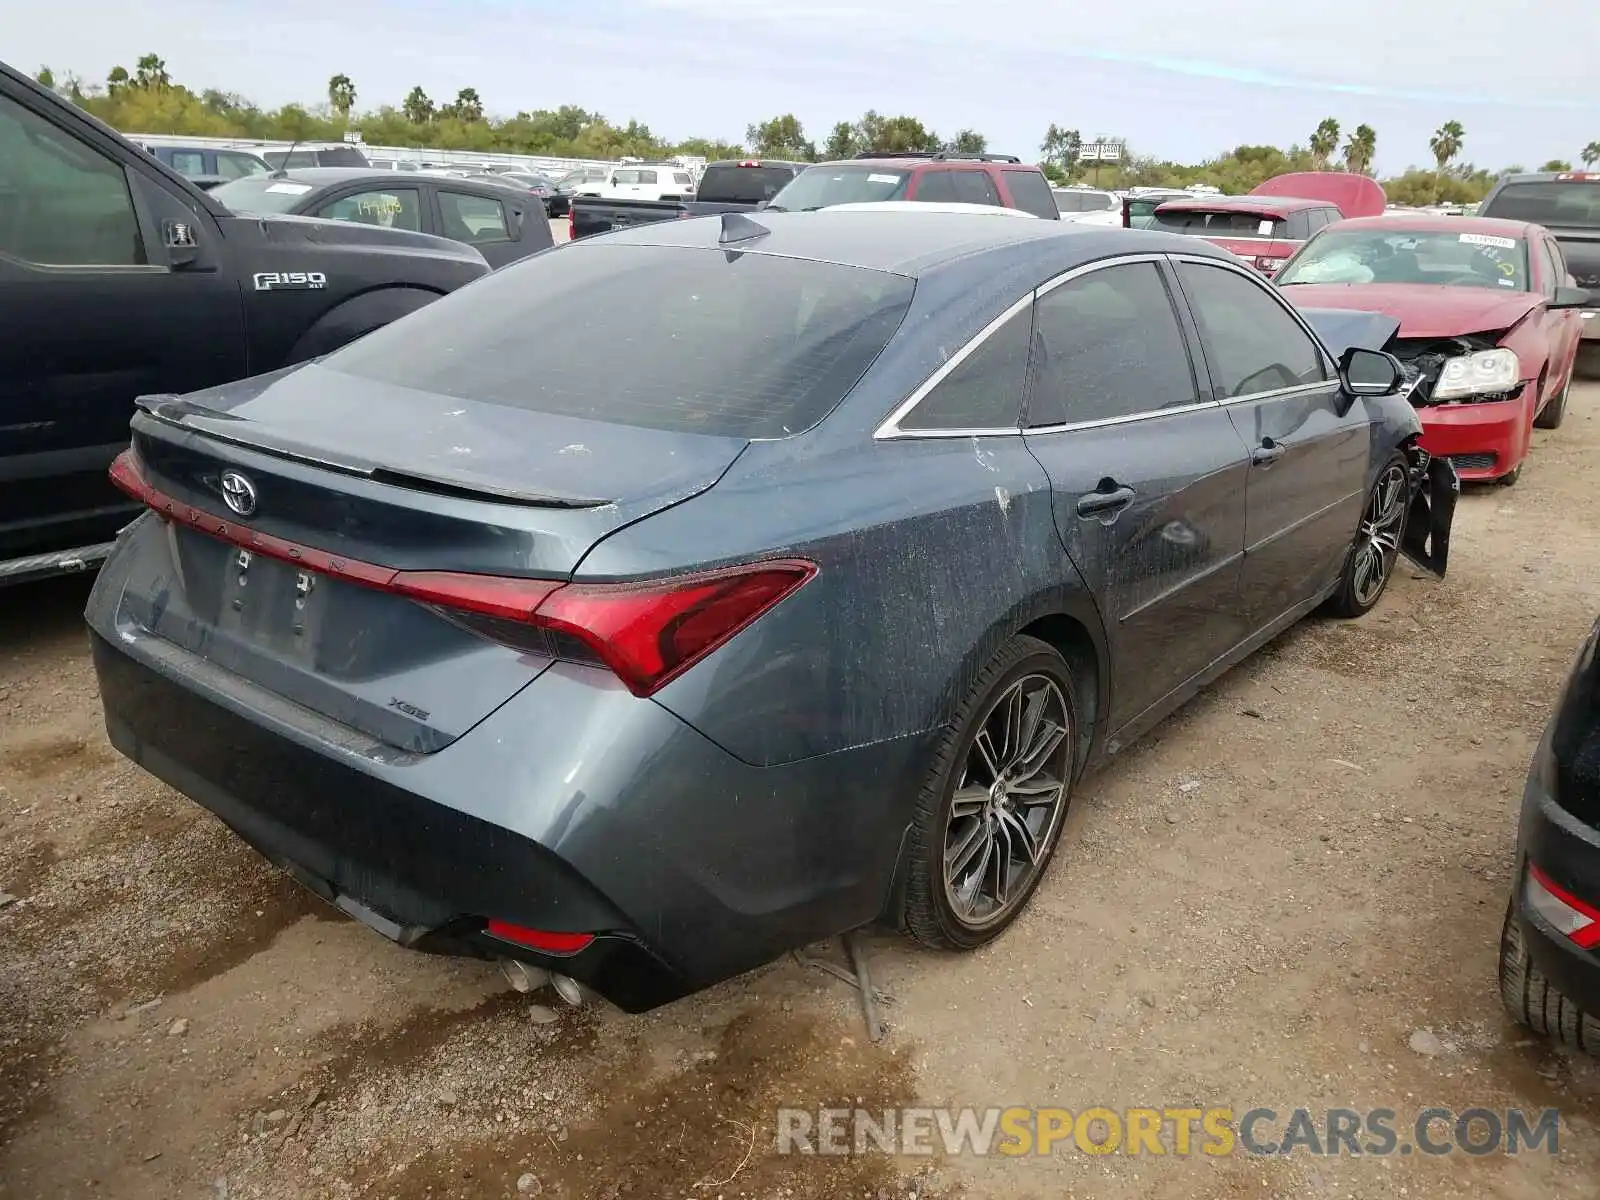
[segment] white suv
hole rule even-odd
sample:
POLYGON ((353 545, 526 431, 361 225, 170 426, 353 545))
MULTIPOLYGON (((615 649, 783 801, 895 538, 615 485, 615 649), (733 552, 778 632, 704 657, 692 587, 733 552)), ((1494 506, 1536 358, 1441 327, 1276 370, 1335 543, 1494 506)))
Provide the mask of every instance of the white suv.
POLYGON ((687 169, 670 163, 631 164, 613 168, 597 193, 603 199, 630 199, 654 201, 692 199, 696 192, 695 178, 687 169))

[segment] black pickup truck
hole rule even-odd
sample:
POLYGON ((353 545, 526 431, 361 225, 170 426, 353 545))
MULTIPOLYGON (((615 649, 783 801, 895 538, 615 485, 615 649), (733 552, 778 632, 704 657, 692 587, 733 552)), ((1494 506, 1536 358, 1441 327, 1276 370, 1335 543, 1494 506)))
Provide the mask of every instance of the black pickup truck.
MULTIPOLYGON (((1503 176, 1491 189, 1477 210, 1480 216, 1521 220, 1544 226, 1556 238, 1566 270, 1578 286, 1600 297, 1600 172, 1533 173, 1503 176)), ((1600 299, 1583 311, 1579 369, 1586 375, 1600 376, 1600 299)))
POLYGON ((809 163, 765 159, 761 160, 723 160, 707 164, 693 200, 650 201, 573 196, 569 208, 569 236, 571 240, 619 229, 666 220, 754 209, 771 198, 809 163))
POLYGON ((108 553, 115 534, 138 510, 108 482, 107 467, 127 444, 136 395, 192 391, 316 358, 489 272, 477 249, 430 235, 302 217, 235 216, 187 179, 73 105, 0 63, 0 165, 0 255, 0 585, 94 566, 108 553))

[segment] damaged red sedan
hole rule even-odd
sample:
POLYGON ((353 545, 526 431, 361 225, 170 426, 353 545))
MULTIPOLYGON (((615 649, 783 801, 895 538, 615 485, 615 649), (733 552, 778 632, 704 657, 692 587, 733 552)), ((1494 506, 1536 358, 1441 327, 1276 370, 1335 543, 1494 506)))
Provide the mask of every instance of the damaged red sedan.
POLYGON ((1463 480, 1514 483, 1520 475, 1533 427, 1554 428, 1562 423, 1589 293, 1574 286, 1559 245, 1543 226, 1508 220, 1406 214, 1336 222, 1312 237, 1284 267, 1275 282, 1301 310, 1344 309, 1380 315, 1361 344, 1395 354, 1407 375, 1406 393, 1419 411, 1424 429, 1423 446, 1436 456, 1449 458, 1463 480))

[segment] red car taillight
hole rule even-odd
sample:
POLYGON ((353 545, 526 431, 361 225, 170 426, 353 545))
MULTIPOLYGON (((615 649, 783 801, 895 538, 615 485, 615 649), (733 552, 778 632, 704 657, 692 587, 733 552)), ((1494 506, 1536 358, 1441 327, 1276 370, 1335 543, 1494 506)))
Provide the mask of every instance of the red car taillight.
POLYGON ((815 563, 796 559, 765 560, 716 571, 621 583, 580 583, 438 571, 401 571, 348 558, 267 535, 170 499, 146 481, 130 449, 119 455, 109 470, 113 483, 166 519, 182 522, 210 536, 294 565, 426 604, 478 635, 513 646, 605 665, 637 696, 649 696, 743 630, 818 573, 815 563))
POLYGON ((574 197, 568 201, 568 241, 575 240, 575 212, 573 204, 574 197))

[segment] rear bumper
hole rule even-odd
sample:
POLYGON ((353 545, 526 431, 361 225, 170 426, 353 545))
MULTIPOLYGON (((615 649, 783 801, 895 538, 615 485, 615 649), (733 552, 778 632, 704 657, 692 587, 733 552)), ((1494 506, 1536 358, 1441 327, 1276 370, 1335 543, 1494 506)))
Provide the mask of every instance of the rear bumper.
POLYGON ((217 815, 260 852, 329 900, 348 897, 383 919, 369 923, 415 949, 524 960, 570 975, 629 1012, 647 1010, 762 964, 797 946, 869 922, 885 904, 917 774, 926 761, 926 738, 899 740, 762 769, 738 761, 653 701, 637 699, 604 671, 557 663, 444 750, 407 754, 327 720, 155 637, 128 616, 120 599, 125 575, 117 552, 100 575, 87 610, 108 735, 119 751, 217 815), (489 917, 536 930, 595 934, 595 941, 574 956, 546 955, 487 936, 489 917))
POLYGON ((1519 827, 1519 853, 1513 905, 1533 962, 1559 991, 1590 1015, 1600 1016, 1600 951, 1582 949, 1528 905, 1526 880, 1530 861, 1567 892, 1594 905, 1600 905, 1600 832, 1575 818, 1557 803, 1533 772, 1526 783, 1519 827))
POLYGON ((1510 472, 1520 463, 1526 452, 1530 420, 1528 408, 1534 383, 1529 382, 1522 395, 1513 400, 1492 403, 1430 406, 1419 409, 1424 431, 1420 444, 1434 456, 1450 459, 1460 478, 1468 482, 1495 479, 1510 472))

